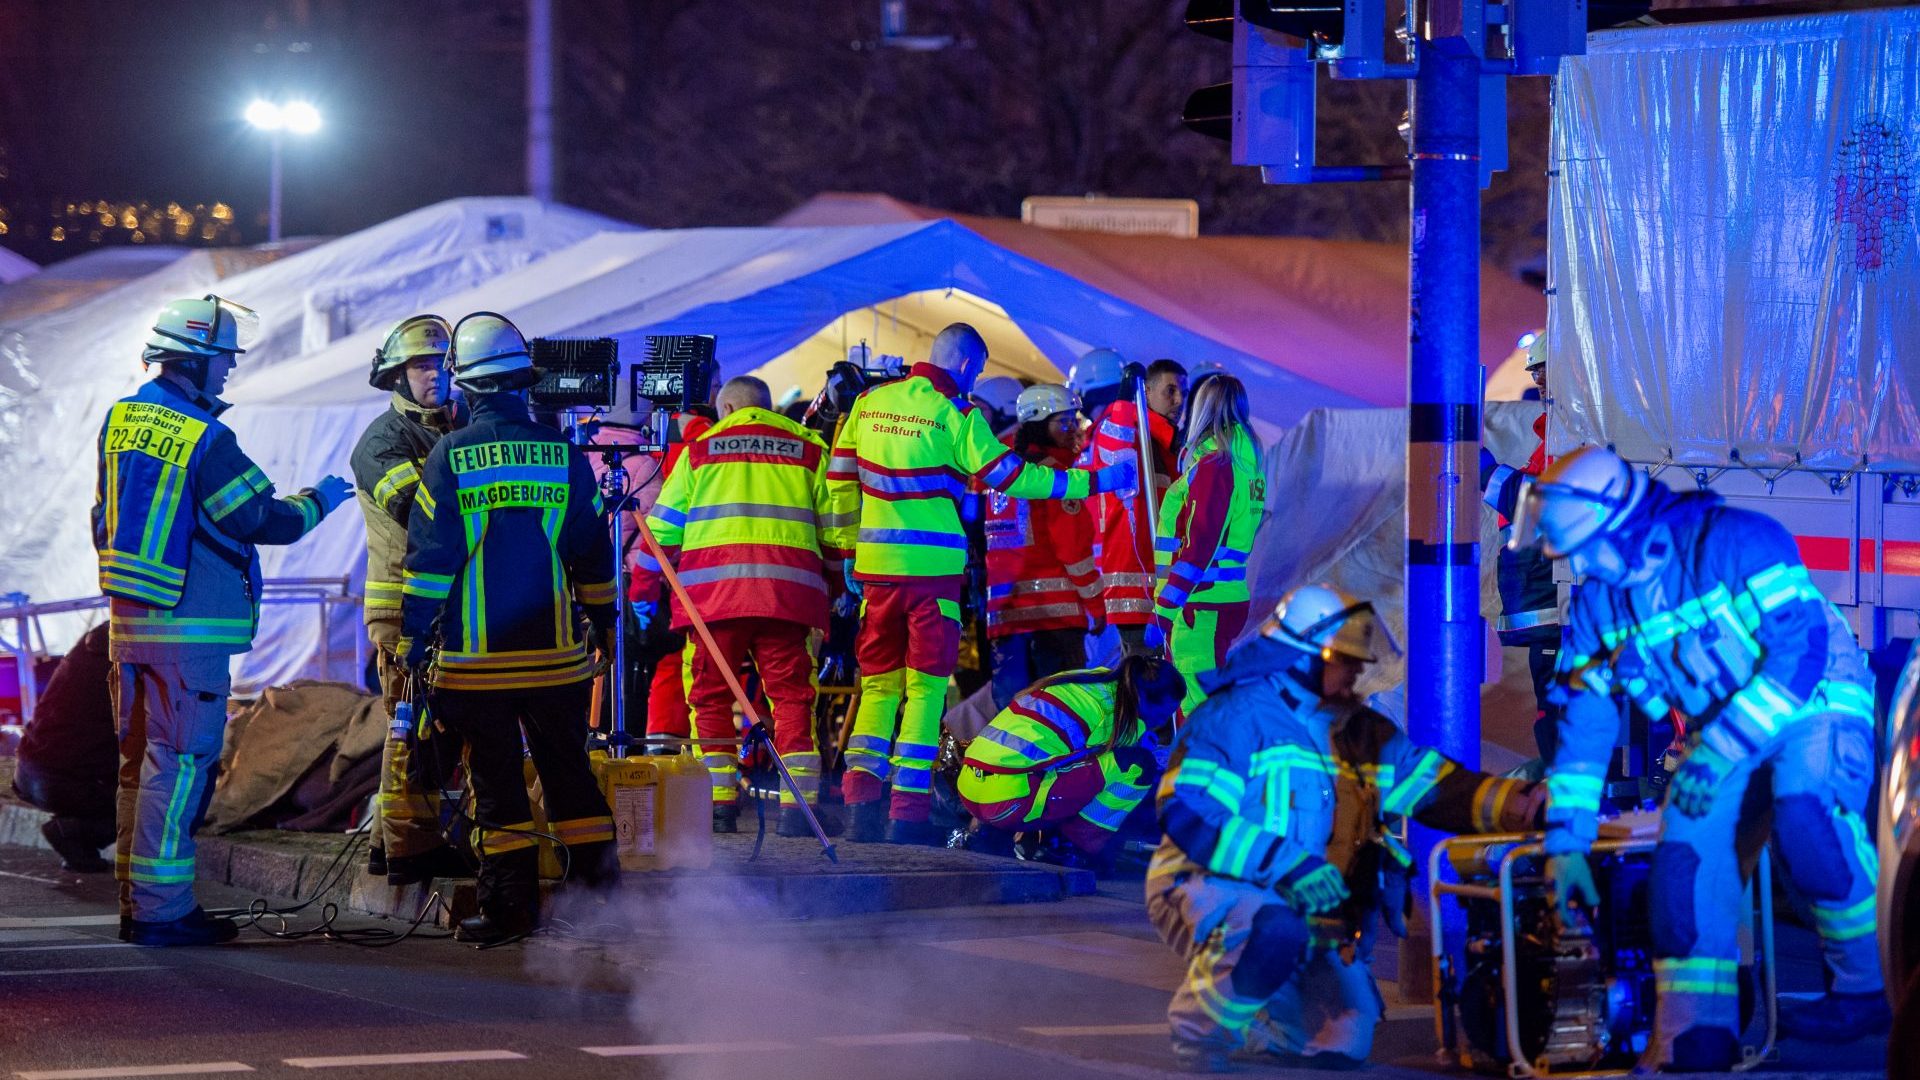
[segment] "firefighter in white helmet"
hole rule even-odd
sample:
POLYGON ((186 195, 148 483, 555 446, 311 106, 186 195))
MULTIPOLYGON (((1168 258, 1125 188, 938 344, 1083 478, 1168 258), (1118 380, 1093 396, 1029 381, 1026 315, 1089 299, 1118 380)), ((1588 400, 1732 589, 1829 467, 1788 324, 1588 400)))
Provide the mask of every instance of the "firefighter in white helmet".
POLYGON ((1245 1051, 1268 1055, 1281 1064, 1349 1068, 1365 1063, 1382 1008, 1368 968, 1378 913, 1403 934, 1410 859, 1388 828, 1388 818, 1410 816, 1444 831, 1507 831, 1531 827, 1545 798, 1542 786, 1477 773, 1409 740, 1391 721, 1366 707, 1354 689, 1364 667, 1395 647, 1372 605, 1323 584, 1296 588, 1220 668, 1202 676, 1207 695, 1180 731, 1157 795, 1163 837, 1146 881, 1147 910, 1162 938, 1188 961, 1188 970, 1169 1007, 1174 1052, 1192 1072, 1229 1071, 1229 1054, 1245 1051))
POLYGON ((1549 465, 1522 498, 1511 543, 1567 562, 1577 582, 1559 655, 1554 693, 1563 706, 1547 783, 1552 793, 1545 848, 1563 919, 1573 903, 1597 901, 1585 855, 1593 841, 1623 704, 1685 733, 1685 757, 1669 786, 1650 878, 1650 921, 1657 995, 1654 1035, 1642 1065, 1680 1071, 1724 1071, 1740 1061, 1737 910, 1743 874, 1735 842, 1754 825, 1747 793, 1757 774, 1769 787, 1773 848, 1811 908, 1827 968, 1829 993, 1781 1014, 1788 1036, 1843 1043, 1885 1031, 1890 1020, 1875 943, 1877 853, 1866 837, 1864 812, 1875 773, 1874 681, 1849 627, 1810 579, 1792 535, 1766 514, 1728 506, 1711 491, 1674 492, 1603 447, 1583 447, 1549 465))
POLYGON ((987 412, 995 434, 1004 434, 1016 421, 1017 401, 1025 388, 1018 379, 1005 375, 993 375, 981 378, 976 384, 969 396, 973 403, 987 412))
POLYGON ((398 653, 409 672, 424 672, 433 642, 431 708, 468 743, 467 766, 474 797, 473 848, 480 857, 479 914, 461 922, 456 936, 481 943, 508 940, 532 931, 538 916, 537 838, 521 764, 529 753, 543 788, 548 832, 567 845, 569 880, 597 888, 616 879, 612 818, 589 765, 585 744, 591 679, 598 667, 576 609, 583 611, 603 658, 614 619, 614 551, 592 469, 559 431, 530 419, 526 392, 539 378, 521 333, 504 316, 484 311, 467 316, 455 326, 449 361, 454 382, 470 402, 470 421, 439 441, 425 459, 409 527, 398 653))
POLYGON ((122 738, 116 863, 123 939, 149 946, 214 944, 236 936, 235 923, 211 918, 194 902, 195 824, 211 777, 217 772, 226 722, 230 658, 252 648, 262 580, 255 545, 294 543, 351 494, 349 483, 335 475, 284 499, 275 497, 273 484, 239 447, 233 433, 219 418, 229 406, 218 398, 257 321, 251 311, 214 295, 165 304, 152 328, 142 359, 162 372, 110 408, 100 433, 98 483, 92 517, 101 591, 109 597, 109 654, 116 667, 112 690, 122 738))
MULTIPOLYGON (((364 619, 372 643, 388 716, 392 717, 406 681, 395 650, 400 638, 401 599, 408 527, 424 461, 435 444, 453 427, 454 415, 445 360, 451 344, 451 326, 439 315, 421 314, 398 322, 374 354, 369 385, 389 393, 389 406, 362 434, 350 457, 368 537, 364 619)), ((384 745, 375 842, 370 846, 370 870, 396 885, 413 884, 435 876, 467 873, 441 836, 435 784, 422 784, 410 737, 390 737, 384 745)))

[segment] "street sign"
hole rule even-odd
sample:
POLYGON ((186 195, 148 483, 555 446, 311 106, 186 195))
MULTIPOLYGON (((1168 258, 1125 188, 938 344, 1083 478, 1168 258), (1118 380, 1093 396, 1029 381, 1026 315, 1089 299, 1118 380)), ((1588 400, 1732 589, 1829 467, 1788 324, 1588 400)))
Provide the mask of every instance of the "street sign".
POLYGON ((1198 206, 1194 200, 1165 198, 1111 198, 1099 196, 1029 196, 1022 202, 1022 221, 1045 228, 1072 231, 1086 231, 1130 235, 1154 235, 1192 238, 1198 236, 1198 206))

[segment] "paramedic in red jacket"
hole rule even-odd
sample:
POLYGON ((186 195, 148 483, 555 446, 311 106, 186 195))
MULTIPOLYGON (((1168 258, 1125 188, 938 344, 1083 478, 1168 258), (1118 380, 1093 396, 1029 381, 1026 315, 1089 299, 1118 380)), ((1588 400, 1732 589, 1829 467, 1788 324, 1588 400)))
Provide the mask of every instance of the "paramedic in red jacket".
MULTIPOLYGON (((1129 652, 1143 652, 1146 628, 1153 618, 1154 570, 1154 536, 1141 509, 1139 494, 1098 496, 1096 509, 1100 533, 1098 560, 1102 579, 1105 620, 1118 629, 1123 647, 1129 652)), ((1184 405, 1187 384, 1185 367, 1170 359, 1160 359, 1145 370, 1149 433, 1152 441, 1154 485, 1150 496, 1157 502, 1164 498, 1175 472, 1174 448, 1177 420, 1184 405)), ((1097 418, 1093 433, 1091 466, 1107 464, 1121 453, 1138 453, 1138 413, 1132 398, 1122 395, 1097 418)))

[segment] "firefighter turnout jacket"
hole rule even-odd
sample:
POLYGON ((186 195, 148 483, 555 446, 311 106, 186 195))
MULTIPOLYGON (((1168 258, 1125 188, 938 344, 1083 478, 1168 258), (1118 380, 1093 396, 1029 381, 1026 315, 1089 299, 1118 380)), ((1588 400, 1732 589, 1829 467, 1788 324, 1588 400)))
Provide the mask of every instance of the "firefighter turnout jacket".
POLYGON ((1161 580, 1155 599, 1154 618, 1168 630, 1183 607, 1245 605, 1250 599, 1245 566, 1264 510, 1265 484, 1259 457, 1246 431, 1235 429, 1230 447, 1218 447, 1211 437, 1192 448, 1192 464, 1170 487, 1160 507, 1156 561, 1161 580))
POLYGON ((357 497, 366 524, 367 542, 364 618, 371 640, 391 652, 401 636, 401 601, 409 517, 424 461, 435 444, 452 427, 452 408, 426 409, 395 391, 388 410, 375 419, 358 440, 351 457, 357 497))
MULTIPOLYGON (((1152 619, 1156 570, 1155 539, 1138 502, 1140 495, 1099 494, 1094 501, 1099 533, 1098 554, 1106 622, 1116 626, 1144 626, 1152 619)), ((1138 453, 1137 412, 1133 401, 1121 400, 1111 403, 1098 420, 1085 455, 1093 468, 1108 465, 1124 453, 1138 453)), ((1149 409, 1149 431, 1154 457, 1154 487, 1148 497, 1163 501, 1173 480, 1175 461, 1172 450, 1175 433, 1172 423, 1149 409)))
POLYGON ((111 407, 98 440, 100 462, 92 520, 101 591, 110 598, 110 657, 117 662, 170 663, 190 658, 238 654, 249 650, 256 630, 262 581, 255 544, 291 545, 313 529, 325 515, 322 503, 310 490, 276 499, 273 484, 240 449, 231 430, 217 418, 229 406, 217 399, 184 388, 162 376, 111 407))
MULTIPOLYGON (((1101 575, 1094 560, 1095 519, 1090 500, 1041 501, 1015 498, 996 490, 988 494, 985 533, 987 586, 986 611, 988 638, 998 638, 1044 630, 1085 630, 1101 621, 1101 575)), ((1072 451, 1035 447, 1026 459, 1063 470, 1071 464, 1072 451)))
POLYGON ((439 638, 435 687, 448 690, 504 690, 565 685, 591 677, 594 663, 581 636, 576 603, 596 627, 611 628, 614 612, 614 553, 591 467, 557 430, 532 421, 519 394, 473 395, 470 423, 442 439, 427 457, 415 496, 403 588, 401 656, 411 640, 439 638))
POLYGON ((859 525, 852 574, 861 581, 962 580, 967 560, 967 538, 960 511, 970 480, 1018 499, 1083 499, 1089 496, 1093 475, 1082 471, 1062 472, 1023 461, 995 437, 986 415, 968 402, 948 372, 927 363, 913 365, 909 377, 869 389, 857 399, 836 440, 828 473, 837 510, 856 513, 859 525))
MULTIPOLYGON (((688 596, 707 622, 744 618, 780 620, 826 629, 830 582, 838 580, 851 545, 851 517, 833 512, 826 477, 829 448, 815 433, 776 412, 752 407, 736 410, 687 444, 686 454, 668 478, 645 524, 675 567, 688 596)), ((635 555, 636 583, 642 595, 652 595, 661 575, 660 565, 644 547, 635 555)), ((692 622, 678 596, 673 598, 672 627, 685 630, 692 622)))

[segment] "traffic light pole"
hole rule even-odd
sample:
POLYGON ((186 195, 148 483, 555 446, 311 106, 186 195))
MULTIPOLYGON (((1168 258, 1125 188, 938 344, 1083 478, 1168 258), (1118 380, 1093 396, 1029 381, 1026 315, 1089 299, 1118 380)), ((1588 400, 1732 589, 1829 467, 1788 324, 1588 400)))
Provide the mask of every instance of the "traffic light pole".
MULTIPOLYGON (((1480 760, 1479 684, 1484 667, 1479 601, 1478 542, 1481 511, 1477 486, 1480 431, 1479 322, 1481 61, 1467 41, 1456 36, 1422 40, 1419 69, 1411 87, 1412 151, 1408 397, 1406 600, 1407 631, 1406 712, 1410 737, 1473 769, 1480 760)), ((1402 944, 1400 990, 1405 1000, 1422 1001, 1431 991, 1431 913, 1419 909, 1402 944)), ((1416 825, 1413 845, 1418 866, 1439 836, 1416 825)))

